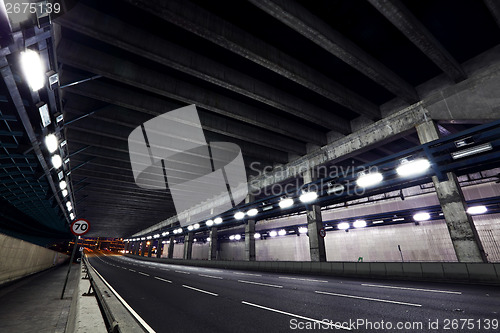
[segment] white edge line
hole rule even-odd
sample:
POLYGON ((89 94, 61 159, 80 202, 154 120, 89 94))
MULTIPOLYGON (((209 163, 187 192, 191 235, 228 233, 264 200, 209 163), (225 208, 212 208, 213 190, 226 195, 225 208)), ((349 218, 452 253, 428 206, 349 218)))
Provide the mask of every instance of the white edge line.
POLYGON ((165 282, 172 283, 172 281, 168 280, 158 277, 154 277, 154 278, 165 282))
POLYGON ((349 295, 340 294, 325 292, 319 291, 315 291, 315 293, 323 294, 328 295, 343 297, 359 299, 382 302, 403 305, 413 306, 417 307, 421 307, 423 305, 419 304, 410 303, 395 301, 380 299, 364 297, 349 295))
POLYGON ((197 274, 200 276, 209 278, 222 279, 224 278, 221 277, 213 276, 209 275, 201 274, 197 274))
POLYGON ((304 281, 317 282, 327 283, 329 281, 323 280, 319 280, 311 279, 301 278, 285 277, 280 277, 278 278, 284 279, 288 279, 304 281))
POLYGON ((179 271, 175 270, 174 272, 186 274, 192 274, 189 272, 179 271))
POLYGON ((274 309, 256 304, 251 303, 244 301, 242 301, 242 303, 248 305, 256 307, 270 311, 287 315, 298 318, 323 324, 327 325, 332 326, 338 329, 339 328, 351 331, 351 328, 324 321, 314 319, 307 317, 302 316, 279 310, 274 309))
POLYGON ((90 261, 87 262, 94 271, 114 294, 118 299, 126 308, 136 319, 149 333, 155 333, 157 332, 153 330, 133 309, 111 286, 97 271, 90 263, 90 261))
POLYGON ((269 284, 256 282, 243 280, 237 280, 238 282, 252 284, 266 286, 278 288, 283 288, 283 286, 269 284))
POLYGON ((129 271, 136 272, 135 270, 131 269, 129 269, 129 271))
POLYGON ((258 274, 244 273, 234 272, 234 274, 241 275, 256 276, 262 277, 261 276, 263 275, 258 274))
POLYGON ((409 290, 419 291, 432 292, 440 293, 457 294, 461 295, 462 293, 463 292, 447 291, 442 290, 424 289, 416 288, 404 287, 392 286, 380 285, 364 284, 360 284, 363 286, 375 287, 384 288, 396 289, 409 290))
POLYGON ((218 296, 218 294, 210 292, 196 288, 190 286, 184 285, 182 285, 183 287, 194 290, 200 292, 208 294, 214 296, 218 296))
POLYGON ((146 276, 151 276, 149 274, 141 272, 137 272, 140 274, 146 276))

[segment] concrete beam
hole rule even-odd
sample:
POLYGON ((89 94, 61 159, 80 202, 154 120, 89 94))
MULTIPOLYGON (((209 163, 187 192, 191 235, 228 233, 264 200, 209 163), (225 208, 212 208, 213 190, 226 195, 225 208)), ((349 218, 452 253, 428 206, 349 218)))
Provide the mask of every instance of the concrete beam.
POLYGON ((324 49, 388 90, 395 95, 400 97, 407 102, 412 104, 418 101, 419 97, 414 87, 400 77, 380 62, 352 42, 325 22, 314 15, 295 1, 283 0, 249 0, 253 4, 304 36, 324 49))
MULTIPOLYGON (((68 40, 62 39, 58 49, 58 57, 62 63, 100 75, 162 96, 175 99, 188 104, 195 104, 202 108, 212 111, 212 113, 207 112, 202 119, 206 117, 207 126, 224 118, 212 114, 218 113, 233 119, 226 119, 227 125, 234 126, 245 132, 256 132, 268 138, 267 133, 275 135, 279 134, 290 137, 298 137, 306 135, 298 133, 304 131, 301 126, 295 123, 271 116, 272 122, 268 118, 268 113, 248 105, 193 84, 187 83, 156 71, 138 66, 134 63, 68 40), (85 57, 80 56, 85 53, 85 57)), ((294 139, 284 138, 280 139, 278 135, 278 142, 284 143, 283 147, 291 143, 295 146, 299 147, 303 144, 294 139)), ((266 143, 266 139, 258 139, 257 143, 266 143)), ((297 150, 305 153, 305 147, 297 150)), ((162 99, 163 106, 166 101, 162 99)))
MULTIPOLYGON (((454 173, 450 172, 447 175, 449 180, 440 182, 435 175, 432 178, 437 196, 439 200, 454 249, 459 262, 487 262, 485 252, 471 216, 466 213, 467 205, 460 185, 454 173)), ((430 142, 439 139, 439 132, 434 122, 431 121, 420 124, 416 127, 419 138, 422 143, 430 142)))
POLYGON ((467 76, 461 66, 453 57, 416 17, 398 0, 367 0, 397 28, 416 46, 446 74, 457 83, 467 78, 467 76))
POLYGON ((190 2, 175 0, 166 1, 156 0, 126 0, 131 4, 212 42, 262 66, 319 94, 359 114, 376 119, 380 118, 380 111, 378 107, 363 97, 346 88, 317 71, 282 52, 276 48, 260 40, 239 28, 219 18, 190 2))
POLYGON ((489 10, 496 22, 499 28, 500 28, 500 2, 497 0, 484 0, 485 5, 487 6, 489 10))
POLYGON ((79 4, 70 11, 57 19, 57 23, 69 28, 158 63, 167 66, 251 98, 276 108, 307 121, 331 130, 336 130, 345 134, 349 132, 348 122, 326 110, 309 103, 295 96, 278 89, 274 86, 258 80, 197 53, 160 38, 84 5, 79 4), (128 33, 119 33, 124 31, 128 33))

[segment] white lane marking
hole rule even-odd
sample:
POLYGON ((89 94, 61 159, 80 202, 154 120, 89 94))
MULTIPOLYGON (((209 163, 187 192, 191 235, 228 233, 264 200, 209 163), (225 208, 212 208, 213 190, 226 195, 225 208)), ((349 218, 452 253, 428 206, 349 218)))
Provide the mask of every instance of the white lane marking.
POLYGON ((128 304, 111 286, 99 273, 96 269, 92 267, 89 262, 89 264, 96 273, 119 300, 127 309, 136 319, 146 330, 147 332, 152 333, 157 333, 134 311, 128 304))
POLYGON ((129 271, 133 272, 137 272, 135 270, 131 269, 129 269, 129 271))
POLYGON ((160 270, 169 271, 170 271, 170 269, 164 268, 160 268, 160 270))
POLYGON ((252 303, 246 302, 247 301, 242 301, 242 303, 251 306, 259 308, 278 313, 298 318, 322 324, 327 325, 334 327, 338 329, 351 330, 351 328, 326 321, 322 320, 318 320, 311 318, 279 310, 252 303))
POLYGON ((255 276, 259 276, 259 277, 263 275, 257 274, 244 273, 234 272, 234 274, 241 275, 255 276))
POLYGON ((141 272, 137 272, 140 274, 145 276, 149 276, 151 275, 141 272))
POLYGON ((213 276, 209 275, 201 274, 197 274, 200 276, 209 278, 222 279, 224 278, 221 277, 213 276))
POLYGON ((283 288, 283 286, 276 285, 263 283, 256 282, 243 280, 237 280, 238 282, 243 283, 253 284, 258 285, 272 287, 279 288, 283 288))
POLYGON ((388 300, 372 298, 364 297, 349 295, 341 294, 326 292, 319 291, 315 291, 315 293, 323 294, 328 295, 343 297, 359 299, 382 302, 403 305, 413 306, 417 307, 421 307, 423 305, 419 304, 418 304, 402 302, 388 300))
POLYGON ((416 291, 433 292, 440 293, 457 294, 461 295, 462 293, 463 292, 447 291, 443 290, 425 289, 416 288, 402 287, 392 286, 382 285, 362 284, 360 285, 365 286, 373 287, 386 288, 394 289, 409 290, 416 291))
POLYGON ((311 279, 301 278, 285 277, 280 277, 278 278, 285 279, 298 280, 302 281, 319 282, 326 283, 329 281, 323 280, 319 280, 311 279))
POLYGON ((204 293, 214 296, 218 296, 218 294, 210 292, 196 288, 190 286, 184 285, 182 285, 183 287, 193 290, 204 293))
POLYGON ((168 280, 158 277, 154 277, 154 278, 165 282, 172 283, 172 281, 168 280))
POLYGON ((186 274, 190 274, 192 273, 181 271, 179 271, 175 270, 174 272, 186 274))

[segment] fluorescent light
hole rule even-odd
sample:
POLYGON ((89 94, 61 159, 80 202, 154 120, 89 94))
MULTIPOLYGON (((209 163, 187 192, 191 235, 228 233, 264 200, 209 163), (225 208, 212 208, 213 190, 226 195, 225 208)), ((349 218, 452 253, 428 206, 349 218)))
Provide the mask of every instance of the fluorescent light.
POLYGON ((234 239, 238 241, 241 240, 241 235, 240 234, 236 234, 234 237, 234 239))
POLYGON ((74 213, 70 213, 70 219, 74 220, 73 219, 75 218, 74 213))
POLYGON ((251 217, 252 217, 256 215, 257 215, 258 211, 259 210, 255 208, 251 208, 253 209, 248 210, 246 214, 251 217))
POLYGON ((350 224, 346 222, 341 222, 343 223, 339 223, 337 226, 337 228, 341 230, 345 230, 349 228, 350 226, 350 224))
POLYGON ((235 238, 235 236, 234 235, 230 235, 229 238, 229 240, 234 240, 235 238))
POLYGON ((42 102, 44 104, 40 105, 42 103, 36 104, 41 106, 38 107, 40 116, 42 121, 42 125, 46 128, 49 124, 50 126, 51 121, 49 113, 48 105, 47 104, 42 102))
POLYGON ((308 232, 308 228, 306 227, 299 227, 298 232, 301 234, 306 234, 308 232))
POLYGON ((426 159, 422 158, 411 161, 402 162, 400 166, 396 168, 396 172, 397 172, 399 176, 405 177, 409 176, 423 173, 427 170, 428 170, 430 166, 430 162, 426 159))
POLYGON ((53 134, 48 134, 45 138, 45 144, 47 148, 47 149, 50 153, 54 153, 57 150, 58 146, 58 141, 57 137, 53 134))
POLYGON ((277 236, 277 232, 273 230, 273 232, 272 230, 269 234, 270 237, 276 237, 277 236))
POLYGON ((377 172, 373 173, 365 174, 360 175, 356 181, 356 184, 360 187, 368 187, 373 186, 379 183, 383 180, 383 177, 381 173, 377 172))
POLYGON ((193 230, 193 226, 191 225, 190 225, 187 227, 188 231, 192 231, 193 230))
POLYGON ((51 159, 52 164, 55 169, 59 169, 62 165, 62 160, 60 156, 61 155, 56 154, 52 156, 51 159))
POLYGON ((68 195, 68 191, 65 189, 61 191, 62 196, 65 197, 68 195))
POLYGON ((195 238, 194 237, 193 242, 197 242, 197 239, 195 238))
POLYGON ((365 220, 356 220, 353 224, 354 227, 357 228, 361 228, 366 227, 367 224, 365 220))
POLYGON ((147 238, 143 237, 142 236, 141 240, 145 240, 147 238))
POLYGON ((146 237, 148 240, 152 239, 152 236, 148 236, 146 237))
POLYGON ((460 151, 452 152, 451 155, 453 159, 457 159, 472 155, 481 153, 487 151, 492 150, 492 146, 491 143, 486 143, 480 145, 461 150, 460 151))
POLYGON ((68 206, 67 208, 68 212, 70 212, 74 209, 73 208, 72 206, 68 206))
POLYGON ((392 221, 394 222, 403 221, 406 219, 404 218, 393 218, 392 221))
POLYGON ((377 224, 384 223, 384 220, 377 220, 372 222, 373 224, 377 224))
POLYGON ((286 235, 286 230, 282 229, 278 231, 278 235, 282 236, 286 235))
POLYGON ((301 202, 306 203, 312 202, 318 198, 318 194, 316 192, 310 191, 312 192, 305 192, 301 194, 299 198, 301 202))
POLYGON ((60 189, 62 190, 66 189, 67 185, 66 181, 62 180, 64 181, 60 181, 59 184, 60 189))
POLYGON ((429 213, 425 212, 421 212, 413 215, 413 219, 416 221, 425 221, 430 219, 431 217, 429 213))
POLYGON ((267 211, 273 209, 273 206, 271 205, 265 207, 264 208, 263 206, 262 211, 267 211))
POLYGON ((215 223, 214 222, 213 220, 207 220, 206 222, 206 226, 210 227, 211 226, 215 223))
POLYGON ((163 231, 162 236, 164 236, 168 235, 168 232, 164 232, 163 231))
POLYGON ((210 242, 211 240, 210 236, 209 238, 208 236, 206 239, 207 242, 210 242))
POLYGON ((330 194, 340 192, 344 190, 344 186, 340 184, 333 184, 332 186, 327 189, 327 194, 330 194))
POLYGON ((255 233, 254 236, 255 239, 259 239, 261 236, 261 234, 259 233, 255 233))
POLYGON ((172 231, 174 232, 172 233, 177 234, 178 232, 178 230, 176 229, 172 231))
POLYGON ((245 217, 245 213, 240 211, 239 211, 235 213, 234 216, 235 219, 240 220, 244 218, 245 217))
POLYGON ((69 207, 73 206, 72 205, 71 201, 67 201, 69 202, 66 202, 66 206, 69 207))
POLYGON ((467 209, 467 213, 472 214, 470 215, 483 214, 487 212, 487 207, 481 205, 479 206, 474 206, 470 207, 467 209))
POLYGON ((292 198, 283 198, 279 203, 280 208, 287 208, 292 206, 294 202, 292 198))
POLYGON ((214 219, 214 223, 217 225, 222 223, 223 222, 222 218, 218 217, 214 219))
POLYGON ((193 226, 194 230, 196 230, 200 228, 200 224, 199 223, 195 223, 193 226))
POLYGON ((156 234, 152 237, 157 238, 161 237, 160 236, 160 234, 156 234))
POLYGON ((32 50, 28 49, 28 50, 21 52, 21 66, 24 73, 25 78, 28 84, 33 91, 37 91, 42 88, 45 84, 45 79, 44 68, 40 57, 38 53, 32 50))

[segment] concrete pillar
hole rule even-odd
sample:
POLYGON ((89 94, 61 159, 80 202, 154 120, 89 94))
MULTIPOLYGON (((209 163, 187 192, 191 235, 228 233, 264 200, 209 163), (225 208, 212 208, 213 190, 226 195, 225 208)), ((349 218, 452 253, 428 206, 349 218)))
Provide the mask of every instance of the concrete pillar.
MULTIPOLYGON (((486 256, 471 216, 466 213, 467 207, 462 190, 455 174, 451 172, 447 173, 448 180, 440 182, 436 176, 432 177, 435 188, 446 222, 455 251, 457 258, 459 262, 487 262, 486 256)), ((419 139, 422 144, 439 139, 439 132, 433 120, 416 126, 419 139)))
MULTIPOLYGON (((255 261, 256 259, 255 240, 254 236, 255 230, 255 219, 248 219, 246 224, 245 227, 245 260, 250 261, 255 261)), ((248 195, 245 201, 247 203, 254 201, 254 197, 252 195, 248 195)))
MULTIPOLYGON (((320 262, 326 262, 326 250, 325 245, 324 238, 319 235, 319 231, 323 228, 322 216, 320 206, 316 205, 306 205, 306 209, 309 241, 310 253, 311 261, 320 262)), ((304 185, 315 180, 310 169, 302 174, 304 181, 304 185)))
POLYGON ((152 255, 153 244, 154 242, 152 240, 148 242, 150 242, 150 243, 148 247, 148 257, 151 257, 152 255))
POLYGON ((194 232, 188 232, 184 239, 184 254, 183 258, 187 260, 192 258, 192 250, 193 242, 194 232))
POLYGON ((210 236, 209 249, 208 260, 216 260, 217 258, 217 251, 218 241, 217 236, 218 230, 217 232, 217 227, 214 226, 210 228, 210 233, 209 238, 210 236))
POLYGON ((173 257, 174 246, 175 242, 175 238, 174 236, 170 236, 169 241, 168 251, 167 256, 169 259, 172 259, 173 257))
POLYGON ((163 249, 163 240, 161 237, 159 240, 158 238, 157 245, 157 252, 156 256, 157 258, 161 258, 162 253, 163 249))
POLYGON ((141 244, 141 256, 144 256, 145 255, 146 247, 146 241, 143 241, 141 244))
POLYGON ((139 250, 140 252, 140 242, 136 242, 135 244, 134 253, 135 255, 139 255, 140 254, 139 250))

